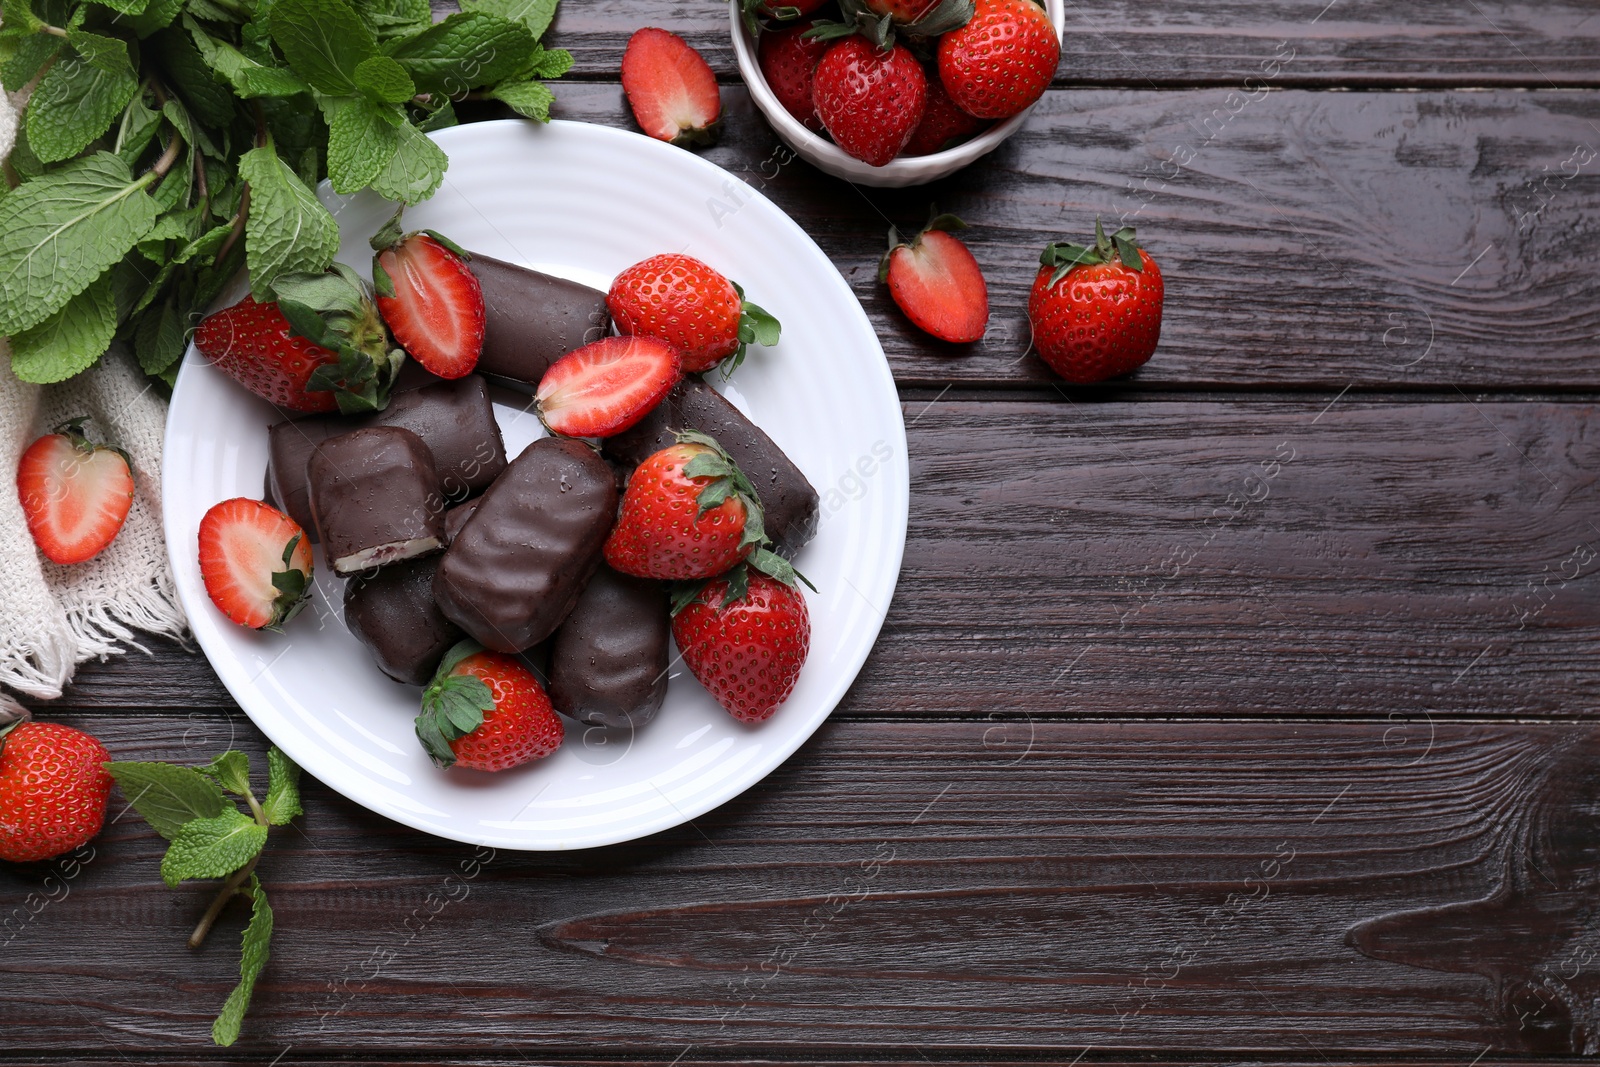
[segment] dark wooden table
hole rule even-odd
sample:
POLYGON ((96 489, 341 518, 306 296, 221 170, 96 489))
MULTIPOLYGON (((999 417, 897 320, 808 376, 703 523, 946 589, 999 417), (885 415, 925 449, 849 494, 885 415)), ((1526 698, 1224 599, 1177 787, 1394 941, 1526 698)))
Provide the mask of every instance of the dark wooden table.
MULTIPOLYGON (((1599 532, 1594 473, 1600 457, 1600 10, 1592 0, 1205 0, 1191 4, 1071 0, 1061 75, 1018 136, 981 164, 923 191, 855 189, 795 162, 771 171, 776 141, 739 86, 720 5, 566 0, 553 40, 578 57, 558 96, 560 116, 629 126, 615 72, 628 33, 645 24, 677 29, 701 49, 723 78, 728 133, 707 157, 743 176, 795 217, 832 257, 874 320, 901 386, 914 488, 904 572, 878 647, 831 722, 767 782, 691 825, 633 844, 566 855, 499 854, 461 882, 473 850, 402 829, 312 782, 299 829, 277 836, 263 864, 279 920, 274 953, 240 1043, 223 1056, 209 1046, 209 1020, 236 978, 238 914, 199 953, 182 947, 207 895, 160 884, 160 840, 135 817, 108 827, 86 869, 33 914, 48 868, 0 868, 0 915, 24 916, 0 949, 0 1064, 387 1063, 1019 1062, 1494 1063, 1600 1053, 1599 532), (1084 234, 1096 215, 1135 222, 1169 281, 1163 347, 1133 380, 1068 391, 1031 355, 1022 304, 1045 240, 1084 234), (995 305, 990 337, 966 349, 917 336, 873 279, 887 221, 916 224, 931 198, 968 219, 995 305)), ((263 742, 197 655, 165 645, 89 667, 50 715, 94 730, 122 758, 202 759, 230 742, 259 755, 263 742)))

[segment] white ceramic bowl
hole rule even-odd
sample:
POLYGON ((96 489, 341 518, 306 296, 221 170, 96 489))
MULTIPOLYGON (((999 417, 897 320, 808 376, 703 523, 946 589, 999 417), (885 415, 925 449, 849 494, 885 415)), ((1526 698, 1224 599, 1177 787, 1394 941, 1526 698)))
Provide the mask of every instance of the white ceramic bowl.
MULTIPOLYGON (((924 184, 946 177, 992 151, 1021 127, 1031 108, 996 125, 959 146, 925 156, 898 158, 878 168, 852 157, 828 139, 807 129, 784 108, 767 84, 758 64, 756 45, 742 23, 739 0, 729 0, 733 47, 742 76, 754 101, 781 139, 801 157, 826 173, 853 183, 879 187, 903 187, 924 184)), ((1060 41, 1064 25, 1064 0, 1045 0, 1046 9, 1060 41)))

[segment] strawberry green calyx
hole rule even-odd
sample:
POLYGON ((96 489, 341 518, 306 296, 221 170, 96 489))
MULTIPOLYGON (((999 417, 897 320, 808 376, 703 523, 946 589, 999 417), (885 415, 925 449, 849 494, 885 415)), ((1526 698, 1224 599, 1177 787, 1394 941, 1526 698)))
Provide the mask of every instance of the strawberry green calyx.
POLYGON ((484 650, 483 646, 471 640, 464 640, 451 648, 441 661, 433 678, 422 693, 421 712, 415 720, 416 732, 420 742, 435 764, 442 768, 449 768, 457 761, 449 743, 466 736, 484 724, 484 713, 496 707, 493 693, 483 680, 473 675, 452 673, 463 660, 484 650))
POLYGON ((733 354, 721 362, 721 372, 725 381, 745 360, 748 344, 755 343, 767 347, 775 346, 779 341, 781 333, 781 324, 777 318, 759 306, 745 299, 744 288, 734 281, 733 286, 741 302, 741 313, 738 329, 738 345, 733 354))
POLYGON ((769 18, 779 21, 789 21, 799 17, 802 13, 798 7, 785 5, 774 6, 766 0, 741 0, 741 18, 752 39, 758 39, 765 28, 762 18, 769 18))
POLYGON ((966 25, 975 14, 975 0, 938 0, 912 22, 898 24, 890 14, 874 12, 860 0, 839 0, 842 20, 817 20, 812 28, 801 36, 829 41, 858 33, 870 40, 881 51, 888 51, 896 44, 896 30, 912 39, 913 43, 926 42, 966 25))
POLYGON ((300 612, 308 601, 311 583, 308 575, 292 563, 293 556, 302 539, 303 534, 294 534, 287 542, 282 559, 285 569, 272 573, 271 583, 278 593, 273 602, 273 616, 263 629, 281 633, 284 626, 300 612))
POLYGON ((1082 265, 1094 265, 1119 261, 1125 268, 1143 273, 1143 258, 1135 239, 1135 228, 1124 226, 1108 238, 1098 217, 1095 232, 1095 244, 1088 247, 1071 243, 1051 243, 1046 246, 1040 257, 1040 265, 1057 268, 1050 281, 1052 287, 1073 268, 1082 265))
POLYGON ((366 284, 349 267, 337 263, 330 271, 318 274, 294 273, 281 276, 272 283, 277 304, 295 334, 335 352, 339 358, 315 370, 306 384, 309 391, 333 391, 341 413, 348 414, 379 411, 387 406, 393 381, 403 361, 404 351, 393 345, 366 284))
POLYGON ((936 203, 930 206, 928 223, 908 242, 903 240, 897 228, 891 226, 888 232, 888 248, 880 259, 878 270, 878 280, 883 283, 888 280, 891 258, 894 252, 901 247, 914 247, 919 244, 922 236, 932 231, 954 232, 971 228, 961 218, 951 213, 939 213, 936 203))
POLYGON ((678 443, 700 445, 708 450, 692 458, 685 464, 683 472, 686 477, 711 479, 701 490, 697 498, 700 516, 732 497, 738 498, 745 508, 746 520, 739 548, 770 543, 764 529, 764 512, 752 483, 736 463, 713 437, 699 431, 683 430, 677 434, 678 443))
POLYGON ((725 581, 726 585, 720 606, 725 608, 744 598, 748 592, 749 572, 752 568, 792 588, 801 583, 816 593, 817 587, 787 560, 765 548, 757 548, 748 558, 722 575, 711 578, 675 583, 671 594, 670 615, 674 617, 699 598, 706 587, 715 581, 725 581))

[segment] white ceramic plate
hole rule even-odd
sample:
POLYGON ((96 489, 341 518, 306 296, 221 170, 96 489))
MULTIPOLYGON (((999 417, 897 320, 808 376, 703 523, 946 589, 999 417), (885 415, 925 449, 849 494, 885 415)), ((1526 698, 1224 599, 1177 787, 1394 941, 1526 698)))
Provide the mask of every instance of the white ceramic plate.
MULTIPOLYGON (((260 729, 309 773, 372 811, 442 837, 499 848, 549 850, 588 847, 630 840, 683 823, 739 794, 773 770, 815 731, 850 686, 875 641, 898 577, 906 529, 909 483, 904 430, 897 395, 881 348, 856 298, 823 253, 792 220, 742 180, 688 152, 629 132, 562 120, 544 126, 513 120, 456 127, 434 135, 452 162, 438 195, 406 213, 406 228, 435 228, 469 248, 605 288, 621 269, 658 251, 687 251, 726 273, 784 323, 781 345, 753 351, 726 391, 801 467, 822 496, 821 531, 796 562, 821 590, 809 595, 812 649, 794 694, 767 723, 745 727, 723 712, 678 661, 659 718, 630 737, 567 723, 567 742, 551 758, 499 775, 435 769, 412 733, 419 691, 387 680, 341 623, 342 585, 318 559, 315 601, 281 635, 252 633, 227 622, 205 594, 197 563, 197 528, 203 513, 219 499, 261 495, 273 409, 212 368, 191 348, 173 394, 165 441, 164 523, 179 593, 199 643, 230 692, 260 729)), ((368 273, 368 239, 392 209, 376 197, 338 198, 323 190, 344 231, 340 260, 368 273)), ((497 395, 496 409, 511 455, 543 432, 510 393, 497 395)))

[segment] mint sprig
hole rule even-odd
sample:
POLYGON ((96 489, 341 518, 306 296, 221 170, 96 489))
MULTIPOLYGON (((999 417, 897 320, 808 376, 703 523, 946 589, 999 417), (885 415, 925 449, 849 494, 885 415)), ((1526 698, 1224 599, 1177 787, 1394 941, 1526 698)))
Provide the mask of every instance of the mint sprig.
POLYGON ((116 338, 131 346, 145 372, 172 384, 189 331, 242 265, 248 266, 256 299, 266 299, 280 274, 324 272, 338 247, 338 227, 312 191, 324 177, 342 194, 368 189, 410 205, 432 196, 442 182, 448 158, 425 134, 455 123, 454 99, 498 99, 524 116, 547 121, 553 96, 546 83, 572 66, 569 53, 540 46, 557 0, 465 0, 462 11, 434 24, 425 0, 8 0, 0 13, 0 84, 13 91, 37 79, 12 156, 0 173, 0 333, 13 338, 13 370, 26 381, 57 382, 89 368, 116 338))
POLYGON ((191 949, 200 945, 227 904, 237 896, 252 900, 251 918, 243 934, 240 981, 227 999, 213 1026, 213 1039, 217 1045, 231 1045, 238 1037, 256 982, 269 957, 274 918, 256 869, 271 826, 283 825, 302 812, 299 795, 299 768, 275 746, 268 750, 268 785, 265 803, 258 801, 251 787, 249 758, 237 750, 224 751, 202 768, 158 762, 111 762, 104 765, 133 807, 170 844, 161 864, 162 879, 173 888, 185 880, 223 878, 221 888, 188 940, 191 949), (248 814, 227 798, 229 792, 244 799, 248 814))

